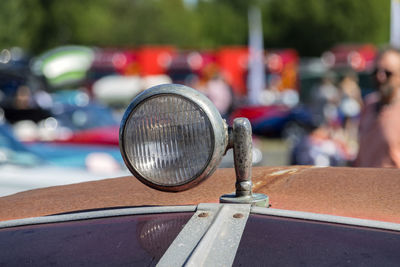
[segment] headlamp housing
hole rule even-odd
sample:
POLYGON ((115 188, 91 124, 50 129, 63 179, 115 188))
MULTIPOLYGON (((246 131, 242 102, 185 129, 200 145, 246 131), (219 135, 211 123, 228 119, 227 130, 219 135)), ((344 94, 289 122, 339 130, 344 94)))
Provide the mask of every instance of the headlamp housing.
POLYGON ((171 84, 164 84, 147 89, 136 97, 127 108, 122 120, 119 134, 121 154, 128 168, 140 181, 149 186, 162 191, 180 191, 188 189, 203 181, 213 173, 218 166, 228 145, 228 132, 226 124, 210 100, 200 92, 183 85, 171 84))

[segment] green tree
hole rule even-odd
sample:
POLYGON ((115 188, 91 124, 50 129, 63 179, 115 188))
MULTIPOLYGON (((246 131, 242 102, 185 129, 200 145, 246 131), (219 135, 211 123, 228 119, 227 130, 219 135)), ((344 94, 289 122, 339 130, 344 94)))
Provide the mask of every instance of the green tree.
POLYGON ((239 44, 243 45, 247 44, 247 6, 243 9, 245 13, 241 13, 233 6, 226 1, 200 1, 196 10, 198 19, 201 23, 201 32, 199 37, 199 44, 203 47, 215 47, 219 45, 235 45, 239 44))
POLYGON ((19 46, 25 48, 32 48, 37 41, 37 33, 40 29, 44 19, 43 12, 40 4, 40 0, 25 1, 21 0, 7 0, 2 2, 0 13, 0 48, 3 47, 19 46))
POLYGON ((127 46, 131 47, 146 44, 171 44, 183 48, 215 48, 222 45, 247 45, 248 33, 247 12, 250 5, 259 6, 262 10, 264 33, 264 43, 266 47, 291 47, 297 49, 301 55, 317 55, 338 42, 371 42, 379 45, 389 40, 389 21, 390 1, 360 0, 254 0, 247 1, 237 0, 198 0, 196 5, 190 8, 184 5, 183 0, 32 0, 28 1, 18 0, 3 0, 0 12, 0 47, 20 46, 35 53, 60 45, 75 44, 110 47, 127 46))
POLYGON ((320 53, 338 42, 368 42, 379 44, 387 42, 389 25, 388 17, 389 11, 389 0, 383 1, 365 0, 363 1, 353 0, 271 0, 268 5, 263 7, 265 44, 268 46, 285 47, 293 47, 299 50, 302 55, 320 55, 320 53))

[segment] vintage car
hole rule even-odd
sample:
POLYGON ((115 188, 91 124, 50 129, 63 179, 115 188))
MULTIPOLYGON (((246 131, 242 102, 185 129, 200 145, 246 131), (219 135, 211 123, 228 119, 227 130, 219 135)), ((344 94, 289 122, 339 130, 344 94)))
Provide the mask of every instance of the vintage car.
POLYGON ((123 265, 146 266, 382 266, 398 266, 400 262, 400 202, 398 195, 400 188, 400 171, 393 169, 320 168, 307 166, 269 167, 251 168, 251 128, 248 119, 238 117, 229 128, 208 99, 196 91, 182 85, 160 85, 147 90, 134 99, 124 115, 120 130, 120 147, 125 163, 134 176, 28 191, 0 198, 0 266, 27 266, 59 265, 66 266, 86 265, 118 266, 123 265), (235 169, 216 169, 223 155, 229 147, 234 149, 235 169))
POLYGON ((289 107, 283 104, 275 104, 273 105, 251 106, 245 106, 237 108, 231 115, 230 120, 231 121, 236 118, 240 117, 244 117, 248 118, 252 126, 253 133, 256 135, 270 137, 281 137, 285 139, 289 139, 301 138, 317 126, 313 120, 313 119, 310 111, 306 108, 301 106, 289 107))
POLYGON ((107 178, 118 177, 125 175, 129 173, 123 165, 122 157, 116 153, 115 148, 108 147, 88 146, 63 147, 51 144, 40 144, 38 143, 29 145, 22 143, 14 137, 10 124, 0 124, 0 196, 5 196, 28 190, 45 187, 99 180, 107 178))

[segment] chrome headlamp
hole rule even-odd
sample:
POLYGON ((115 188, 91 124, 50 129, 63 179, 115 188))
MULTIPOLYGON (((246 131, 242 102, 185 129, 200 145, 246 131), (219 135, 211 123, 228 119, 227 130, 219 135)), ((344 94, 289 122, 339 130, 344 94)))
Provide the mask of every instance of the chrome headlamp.
POLYGON ((236 178, 236 192, 232 194, 227 194, 220 197, 220 202, 239 203, 250 203, 254 205, 268 206, 268 196, 252 193, 251 171, 252 153, 252 134, 250 122, 245 118, 236 118, 233 122, 233 127, 229 129, 217 110, 208 98, 199 92, 186 86, 174 84, 165 84, 150 88, 138 95, 129 106, 122 119, 119 136, 121 154, 129 170, 143 183, 158 190, 169 191, 180 191, 188 189, 203 181, 213 173, 218 166, 226 150, 233 147, 236 178))
POLYGON ((138 95, 129 106, 123 117, 119 133, 121 154, 129 170, 142 182, 154 188, 165 191, 180 191, 188 189, 199 183, 212 174, 219 164, 228 144, 228 133, 227 126, 217 110, 208 98, 199 92, 186 86, 174 84, 165 84, 150 88, 138 95))

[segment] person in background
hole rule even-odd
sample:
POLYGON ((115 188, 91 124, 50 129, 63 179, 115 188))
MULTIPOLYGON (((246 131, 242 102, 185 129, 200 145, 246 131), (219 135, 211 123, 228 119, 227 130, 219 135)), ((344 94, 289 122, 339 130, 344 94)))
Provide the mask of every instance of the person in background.
POLYGON ((358 84, 358 78, 357 74, 353 71, 348 71, 344 76, 339 83, 339 88, 341 97, 339 107, 339 111, 341 119, 341 126, 339 131, 337 131, 338 139, 340 139, 342 143, 346 149, 348 157, 347 159, 349 162, 353 162, 357 155, 358 149, 358 131, 360 115, 363 106, 363 102, 361 94, 361 90, 358 84))
POLYGON ((225 80, 216 65, 211 64, 204 69, 199 78, 193 79, 190 84, 186 84, 201 92, 207 96, 213 103, 224 119, 228 119, 234 107, 234 102, 235 102, 233 90, 225 80))
POLYGON ((338 119, 338 108, 340 101, 340 97, 339 90, 336 85, 336 74, 333 72, 326 72, 319 85, 313 88, 312 101, 311 106, 313 113, 314 119, 318 125, 328 125, 332 123, 336 123, 338 119))
POLYGON ((220 113, 222 117, 227 119, 232 111, 233 101, 233 94, 232 90, 222 77, 221 75, 214 75, 207 83, 207 92, 206 94, 211 101, 213 102, 217 109, 220 113))
POLYGON ((364 108, 361 115, 359 130, 359 149, 358 154, 354 163, 355 167, 391 167, 396 168, 400 167, 400 51, 390 47, 381 52, 376 61, 376 65, 374 73, 374 77, 378 91, 366 96, 364 108))

